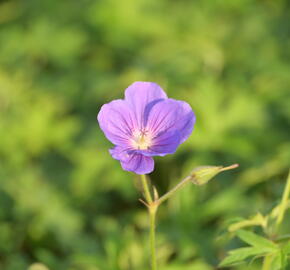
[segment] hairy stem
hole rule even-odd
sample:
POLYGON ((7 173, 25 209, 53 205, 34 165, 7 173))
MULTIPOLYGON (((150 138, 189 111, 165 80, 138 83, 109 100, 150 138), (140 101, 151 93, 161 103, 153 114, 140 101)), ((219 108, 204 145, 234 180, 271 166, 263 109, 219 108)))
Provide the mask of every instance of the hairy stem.
POLYGON ((157 205, 150 208, 149 207, 150 223, 150 243, 151 261, 151 269, 153 270, 157 270, 156 250, 156 236, 155 232, 156 228, 156 215, 158 206, 157 205))
POLYGON ((148 209, 150 221, 150 242, 151 264, 151 269, 153 270, 157 270, 156 249, 156 215, 159 205, 170 197, 178 190, 184 186, 192 177, 190 176, 187 177, 180 182, 173 188, 168 192, 157 200, 153 200, 149 189, 148 182, 146 178, 146 175, 141 175, 141 181, 142 183, 144 196, 146 200, 146 205, 148 209))
POLYGON ((279 207, 279 210, 276 222, 276 228, 278 229, 283 220, 284 216, 286 210, 288 205, 288 201, 290 193, 290 170, 288 176, 286 185, 285 189, 283 193, 282 200, 279 207))
POLYGON ((174 193, 185 185, 188 181, 192 179, 192 176, 189 176, 185 178, 169 191, 157 200, 156 201, 157 204, 159 205, 166 200, 171 197, 174 193))
POLYGON ((144 196, 148 204, 152 203, 152 199, 149 189, 148 183, 146 177, 146 175, 141 175, 141 180, 143 188, 144 196))
POLYGON ((154 201, 153 200, 149 190, 148 182, 145 175, 141 175, 141 179, 143 188, 144 196, 146 200, 146 205, 148 210, 150 222, 150 244, 151 264, 151 269, 153 270, 157 270, 156 249, 156 232, 155 234, 156 226, 156 215, 158 207, 158 204, 154 201))

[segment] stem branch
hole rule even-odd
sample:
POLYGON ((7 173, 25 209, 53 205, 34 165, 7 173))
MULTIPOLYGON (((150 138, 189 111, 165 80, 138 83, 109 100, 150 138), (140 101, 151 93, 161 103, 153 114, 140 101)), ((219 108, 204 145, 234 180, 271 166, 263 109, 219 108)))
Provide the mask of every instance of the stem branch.
POLYGON ((287 209, 289 196, 290 194, 290 170, 288 176, 286 186, 283 195, 282 200, 279 207, 279 210, 276 222, 276 226, 277 228, 278 229, 283 220, 286 209, 287 209))
POLYGON ((180 182, 173 188, 157 200, 154 202, 159 205, 173 195, 173 193, 174 193, 185 185, 188 181, 192 179, 192 177, 190 176, 188 176, 185 178, 180 182))
POLYGON ((145 175, 141 175, 141 179, 143 188, 144 196, 147 202, 146 205, 148 210, 150 221, 150 243, 151 263, 151 269, 153 270, 157 270, 156 250, 156 243, 155 245, 156 239, 155 231, 156 227, 156 216, 157 210, 159 205, 154 201, 153 200, 149 190, 148 182, 145 175))

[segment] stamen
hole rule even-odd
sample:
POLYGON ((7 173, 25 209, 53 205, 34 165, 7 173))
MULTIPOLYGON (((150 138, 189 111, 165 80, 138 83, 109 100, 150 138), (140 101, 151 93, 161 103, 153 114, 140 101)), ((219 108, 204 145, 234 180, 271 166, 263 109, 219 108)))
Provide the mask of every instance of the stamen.
POLYGON ((134 132, 133 131, 132 145, 135 149, 142 150, 146 150, 151 146, 152 142, 152 138, 149 132, 145 130, 138 131, 138 130, 134 132))

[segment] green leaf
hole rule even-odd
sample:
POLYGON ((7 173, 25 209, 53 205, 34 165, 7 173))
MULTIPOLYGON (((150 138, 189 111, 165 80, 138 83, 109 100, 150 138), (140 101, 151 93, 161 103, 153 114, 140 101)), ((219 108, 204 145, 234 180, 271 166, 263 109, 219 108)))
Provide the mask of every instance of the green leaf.
POLYGON ((285 235, 280 235, 280 236, 276 238, 276 242, 285 242, 290 240, 290 234, 283 234, 285 235))
POLYGON ((264 217, 261 213, 257 213, 256 215, 248 219, 244 219, 238 222, 231 224, 228 229, 231 232, 233 232, 241 229, 245 227, 256 226, 260 226, 264 228, 267 226, 267 221, 268 223, 267 217, 264 217))
POLYGON ((281 251, 281 259, 282 269, 287 269, 285 268, 288 264, 288 258, 287 253, 286 255, 282 249, 281 251))
POLYGON ((283 251, 285 254, 290 254, 290 240, 285 246, 284 244, 283 251))
POLYGON ((285 255, 282 251, 280 252, 275 254, 272 259, 271 266, 271 270, 280 270, 285 269, 285 268, 287 264, 287 259, 285 255))
POLYGON ((251 256, 261 255, 267 253, 268 251, 268 249, 264 249, 259 247, 247 247, 245 248, 241 248, 230 251, 229 252, 229 256, 228 256, 221 262, 219 266, 223 267, 226 266, 230 266, 234 264, 242 262, 246 259, 251 256))
POLYGON ((277 247, 274 243, 267 239, 256 234, 252 232, 243 230, 240 230, 236 232, 236 235, 243 241, 254 247, 257 247, 266 249, 270 252, 273 251, 277 251, 277 247))

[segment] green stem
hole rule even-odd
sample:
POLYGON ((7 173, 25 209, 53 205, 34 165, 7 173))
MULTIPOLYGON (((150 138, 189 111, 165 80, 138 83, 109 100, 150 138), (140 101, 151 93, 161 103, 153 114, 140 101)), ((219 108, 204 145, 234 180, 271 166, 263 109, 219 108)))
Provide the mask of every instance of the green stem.
POLYGON ((153 206, 149 208, 150 222, 150 243, 151 261, 151 269, 153 270, 157 270, 156 250, 156 238, 155 234, 156 224, 156 215, 158 207, 157 205, 153 205, 153 206))
POLYGON ((160 205, 163 202, 173 195, 173 193, 174 193, 185 185, 188 181, 192 179, 192 178, 193 177, 189 176, 185 178, 180 182, 173 188, 157 200, 156 199, 156 204, 160 205))
POLYGON ((271 267, 272 260, 272 256, 269 255, 264 257, 263 266, 262 270, 271 270, 270 266, 271 267))
POLYGON ((149 190, 148 182, 146 178, 146 175, 141 175, 141 180, 143 188, 144 196, 146 200, 147 204, 145 205, 147 206, 150 220, 150 244, 151 264, 151 269, 153 270, 157 270, 156 250, 156 243, 155 245, 156 239, 155 231, 156 227, 156 215, 158 207, 158 204, 154 201, 153 200, 149 190))
POLYGON ((142 185, 143 186, 144 196, 148 204, 152 203, 152 198, 149 190, 148 183, 146 177, 146 175, 141 175, 141 179, 142 185))
POLYGON ((288 201, 290 193, 290 170, 288 176, 286 186, 283 195, 281 203, 279 207, 279 210, 276 222, 276 228, 278 229, 283 220, 285 212, 288 206, 288 201))
POLYGON ((157 270, 156 249, 156 235, 155 231, 156 227, 156 215, 159 205, 173 195, 173 193, 174 193, 181 188, 188 182, 192 179, 192 175, 185 178, 180 182, 177 185, 164 195, 158 199, 153 200, 149 189, 148 182, 146 178, 146 175, 141 175, 141 181, 142 183, 144 196, 146 200, 146 205, 148 209, 150 220, 150 242, 151 264, 151 269, 153 270, 157 270))

